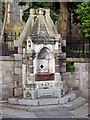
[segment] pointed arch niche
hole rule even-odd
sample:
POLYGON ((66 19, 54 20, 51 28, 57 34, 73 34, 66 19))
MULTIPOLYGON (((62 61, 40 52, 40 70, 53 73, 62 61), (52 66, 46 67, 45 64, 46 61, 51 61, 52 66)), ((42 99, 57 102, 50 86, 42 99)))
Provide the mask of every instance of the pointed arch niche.
POLYGON ((43 47, 39 52, 36 57, 36 81, 40 80, 38 81, 47 80, 45 81, 50 80, 54 80, 55 66, 55 60, 53 55, 50 50, 51 49, 46 48, 48 47, 43 47))

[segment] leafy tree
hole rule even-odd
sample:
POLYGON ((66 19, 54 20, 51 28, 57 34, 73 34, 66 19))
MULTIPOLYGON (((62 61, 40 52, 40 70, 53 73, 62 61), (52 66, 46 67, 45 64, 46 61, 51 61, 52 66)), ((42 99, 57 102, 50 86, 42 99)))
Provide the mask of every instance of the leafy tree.
MULTIPOLYGON (((24 22, 25 21, 26 22, 29 16, 29 12, 30 8, 40 8, 38 7, 43 8, 50 8, 51 12, 51 14, 50 14, 52 19, 53 19, 54 22, 57 21, 58 17, 59 4, 52 2, 46 2, 48 3, 44 2, 29 2, 28 5, 29 3, 29 8, 25 10, 22 18, 24 22), (57 8, 56 6, 57 4, 57 8)), ((27 3, 23 3, 23 1, 21 4, 21 2, 18 4, 22 6, 26 4, 27 3)))
POLYGON ((75 11, 76 15, 77 13, 78 22, 81 24, 82 28, 82 32, 85 36, 86 38, 90 38, 90 2, 84 2, 82 3, 78 5, 77 4, 77 9, 75 11))

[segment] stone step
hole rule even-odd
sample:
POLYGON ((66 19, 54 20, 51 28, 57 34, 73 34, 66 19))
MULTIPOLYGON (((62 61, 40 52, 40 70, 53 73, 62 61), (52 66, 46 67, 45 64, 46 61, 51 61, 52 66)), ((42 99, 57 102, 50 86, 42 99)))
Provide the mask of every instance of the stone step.
POLYGON ((86 102, 85 98, 81 97, 79 97, 74 100, 65 104, 64 106, 70 109, 71 110, 73 110, 85 104, 86 102))
POLYGON ((65 97, 57 98, 47 98, 37 99, 31 100, 33 99, 26 99, 22 98, 22 99, 13 98, 9 98, 8 101, 10 104, 14 104, 25 105, 33 106, 37 106, 40 105, 38 106, 43 105, 53 105, 64 104, 68 102, 69 101, 71 101, 75 99, 76 98, 76 94, 74 93, 70 93, 64 96, 65 97))
POLYGON ((30 101, 27 101, 27 105, 24 105, 24 101, 23 100, 23 104, 16 104, 18 105, 12 104, 3 104, 2 106, 4 107, 16 109, 23 110, 27 111, 25 110, 30 111, 35 111, 33 112, 38 111, 50 111, 54 110, 52 111, 63 110, 73 110, 79 107, 84 105, 86 103, 85 98, 81 97, 80 97, 76 98, 76 99, 72 101, 61 105, 62 104, 54 105, 46 105, 32 106, 28 105, 30 101))

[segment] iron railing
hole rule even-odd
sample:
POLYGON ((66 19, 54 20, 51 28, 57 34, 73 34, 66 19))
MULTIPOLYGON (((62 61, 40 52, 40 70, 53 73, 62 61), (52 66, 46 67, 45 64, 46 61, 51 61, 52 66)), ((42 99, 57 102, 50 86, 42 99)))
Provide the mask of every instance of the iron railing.
MULTIPOLYGON (((71 36, 69 33, 66 39, 66 48, 64 49, 64 53, 65 51, 68 58, 89 58, 90 56, 90 40, 89 40, 84 37, 71 36)), ((10 32, 12 33, 4 33, 3 41, 2 46, 2 54, 0 55, 6 56, 17 53, 17 48, 14 47, 13 45, 14 45, 13 41, 17 39, 20 35, 20 33, 16 34, 18 33, 14 33, 10 32), (11 46, 10 46, 9 42, 11 42, 11 46)))
POLYGON ((69 36, 68 35, 66 42, 66 53, 67 57, 74 58, 89 58, 90 56, 90 40, 89 40, 84 37, 79 37, 71 36, 73 37, 69 36))

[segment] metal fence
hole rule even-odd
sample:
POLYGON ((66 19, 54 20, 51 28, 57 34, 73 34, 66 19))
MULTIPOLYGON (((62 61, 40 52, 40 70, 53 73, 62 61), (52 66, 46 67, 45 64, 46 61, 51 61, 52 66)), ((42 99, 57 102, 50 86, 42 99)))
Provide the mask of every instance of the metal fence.
POLYGON ((67 57, 74 58, 89 58, 90 56, 90 40, 89 40, 84 37, 78 37, 72 36, 72 37, 68 35, 66 42, 66 53, 67 57))
MULTIPOLYGON (((82 37, 72 36, 68 34, 67 38, 66 39, 66 49, 65 47, 64 52, 66 52, 67 57, 70 58, 89 58, 90 56, 90 40, 89 40, 84 37, 82 37)), ((20 35, 20 33, 16 34, 18 33, 14 33, 10 32, 12 33, 4 33, 3 41, 2 46, 2 55, 5 56, 11 55, 17 53, 17 48, 14 47, 14 40, 18 39, 18 38, 20 35)))
POLYGON ((12 55, 17 53, 17 48, 14 47, 14 40, 17 40, 20 35, 20 33, 17 34, 16 32, 10 32, 8 33, 4 33, 3 38, 2 44, 1 47, 2 51, 0 55, 1 56, 2 55, 3 56, 7 56, 12 55))

